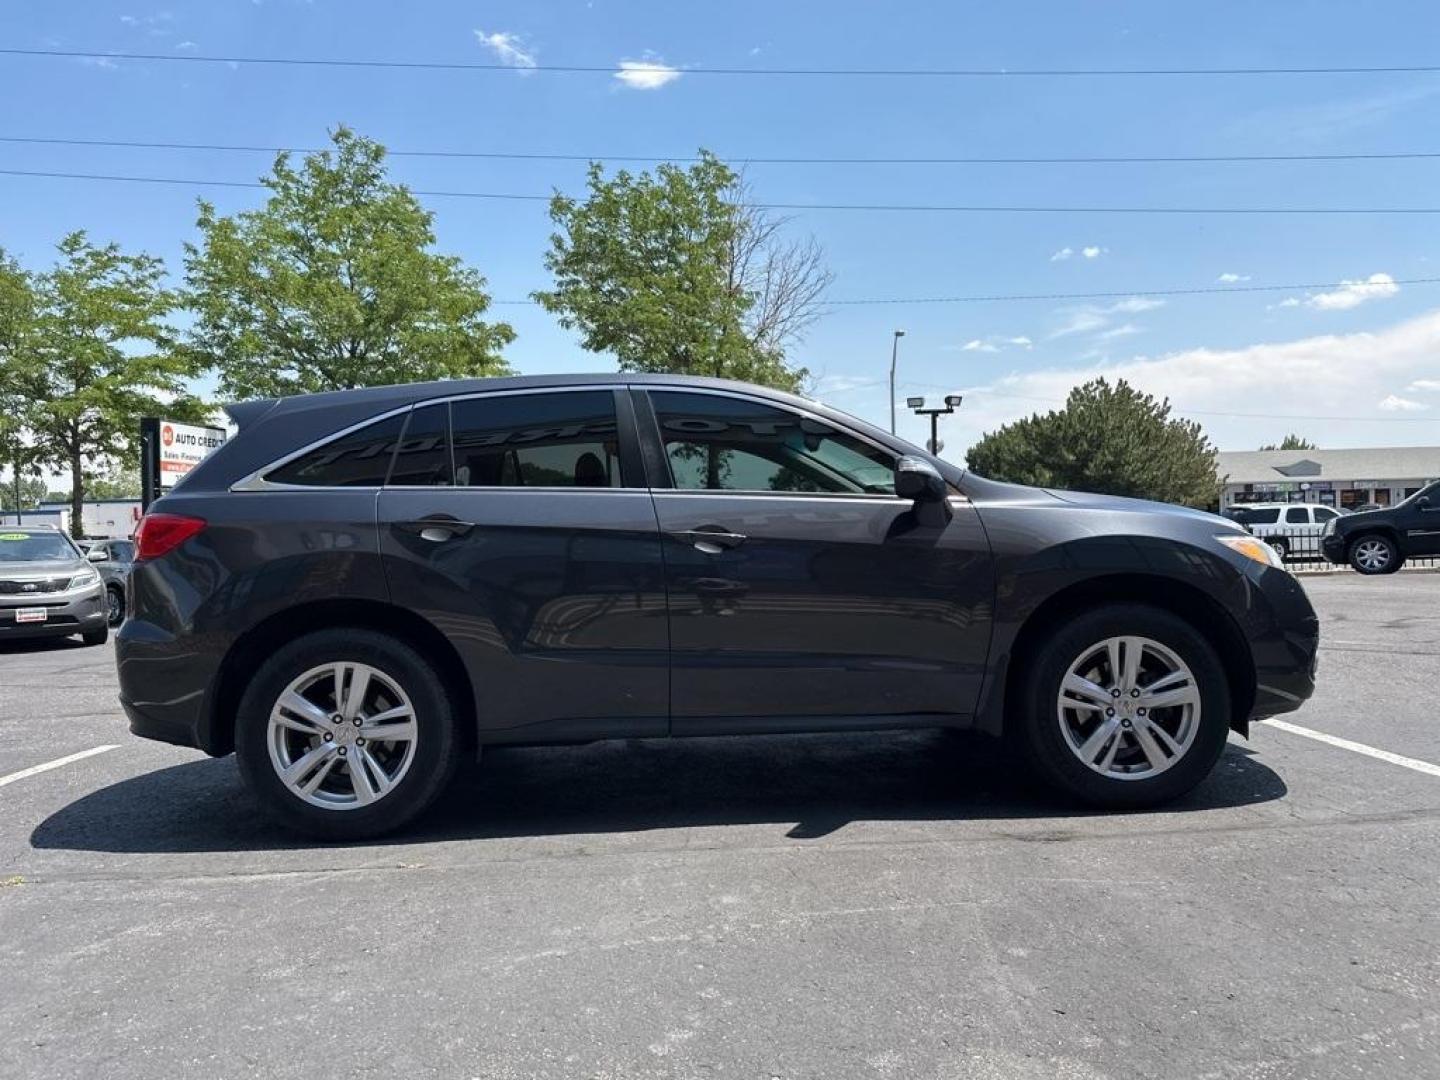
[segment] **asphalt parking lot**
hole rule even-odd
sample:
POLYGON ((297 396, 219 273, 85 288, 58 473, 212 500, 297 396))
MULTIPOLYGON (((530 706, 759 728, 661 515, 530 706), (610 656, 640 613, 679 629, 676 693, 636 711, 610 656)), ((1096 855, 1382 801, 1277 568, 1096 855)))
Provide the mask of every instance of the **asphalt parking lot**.
POLYGON ((393 842, 324 848, 276 832, 251 805, 232 762, 130 738, 115 702, 112 650, 67 643, 0 646, 0 1077, 670 1077, 781 1078, 1440 1077, 1440 574, 1374 579, 1339 574, 1305 579, 1326 627, 1318 694, 1290 723, 1399 756, 1389 759, 1266 724, 1229 747, 1216 774, 1184 803, 1149 814, 1078 814, 1009 775, 984 741, 928 733, 603 744, 570 749, 498 751, 467 773, 419 829, 393 842), (103 746, 115 746, 39 773, 25 770, 103 746))

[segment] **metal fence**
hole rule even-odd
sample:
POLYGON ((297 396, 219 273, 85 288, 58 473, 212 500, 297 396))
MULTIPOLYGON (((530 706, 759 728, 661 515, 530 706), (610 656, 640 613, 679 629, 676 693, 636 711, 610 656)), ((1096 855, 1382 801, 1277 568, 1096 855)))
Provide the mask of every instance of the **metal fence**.
MULTIPOLYGON (((1348 572, 1355 572, 1348 564, 1338 565, 1331 563, 1324 557, 1321 547, 1322 537, 1317 534, 1293 534, 1280 532, 1261 538, 1282 550, 1286 568, 1296 573, 1344 570, 1348 572)), ((1440 569, 1440 556, 1421 556, 1405 558, 1404 568, 1423 568, 1440 569)))

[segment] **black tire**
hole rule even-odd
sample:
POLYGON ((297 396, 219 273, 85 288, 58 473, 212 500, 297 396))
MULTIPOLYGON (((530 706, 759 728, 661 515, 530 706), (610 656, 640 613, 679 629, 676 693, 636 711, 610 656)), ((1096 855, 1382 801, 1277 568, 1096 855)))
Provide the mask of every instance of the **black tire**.
POLYGON ((91 631, 84 631, 81 635, 83 644, 87 646, 100 646, 107 642, 109 634, 109 630, 108 626, 103 626, 98 629, 91 631))
POLYGON ((1092 806, 1116 809, 1136 809, 1158 805, 1186 794, 1209 775, 1225 746, 1231 713, 1231 696, 1227 677, 1216 651, 1197 628, 1170 612, 1146 605, 1125 603, 1093 608, 1057 626, 1028 657, 1019 685, 1024 688, 1011 710, 1012 740, 1022 757, 1040 777, 1072 798, 1092 806), (1121 779, 1102 774, 1084 763, 1066 740, 1057 706, 1061 683, 1070 667, 1098 643, 1120 635, 1148 638, 1172 652, 1189 667, 1200 695, 1200 712, 1191 744, 1162 771, 1145 778, 1121 779))
POLYGON ((243 694, 236 719, 235 746, 242 775, 267 812, 282 825, 317 839, 354 840, 377 836, 398 829, 420 815, 444 789, 456 768, 458 748, 453 710, 446 685, 436 670, 415 650, 398 639, 371 630, 338 628, 310 633, 283 646, 261 665, 243 694), (269 720, 272 707, 291 682, 313 668, 337 662, 363 663, 379 670, 402 689, 413 704, 417 734, 413 760, 393 788, 368 806, 333 809, 313 805, 291 790, 279 776, 270 756, 269 720))
POLYGON ((1282 561, 1286 560, 1289 556, 1290 550, 1288 541, 1283 537, 1264 538, 1264 542, 1268 543, 1277 553, 1282 561))
POLYGON ((1370 576, 1397 572, 1403 564, 1403 559, 1394 540, 1383 533, 1369 533, 1357 537, 1351 542, 1347 555, 1350 565, 1360 574, 1370 576), (1365 556, 1370 552, 1378 552, 1381 557, 1380 561, 1365 556))
POLYGON ((107 601, 107 620, 110 627, 117 627, 123 622, 125 615, 125 603, 123 590, 118 586, 112 585, 107 587, 106 597, 107 601))

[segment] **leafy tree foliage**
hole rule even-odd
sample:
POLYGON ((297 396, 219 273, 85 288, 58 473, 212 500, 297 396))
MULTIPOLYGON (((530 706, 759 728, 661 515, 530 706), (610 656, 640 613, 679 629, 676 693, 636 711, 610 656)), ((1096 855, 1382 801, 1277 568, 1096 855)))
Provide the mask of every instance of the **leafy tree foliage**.
MULTIPOLYGON (((22 510, 31 509, 47 499, 48 492, 46 483, 42 478, 22 475, 18 483, 19 499, 19 506, 22 510)), ((13 511, 16 507, 16 485, 13 475, 0 486, 0 511, 13 511)), ((64 493, 64 498, 69 498, 68 493, 64 493)))
POLYGON ((969 466, 979 474, 1002 481, 1144 498, 1203 507, 1215 502, 1218 491, 1215 449, 1196 422, 1172 418, 1170 404, 1139 392, 1122 379, 1113 386, 1100 377, 1071 390, 1064 409, 1019 420, 983 437, 967 454, 969 466))
POLYGON ((1280 450, 1284 451, 1297 450, 1310 450, 1319 449, 1318 445, 1294 433, 1286 435, 1280 444, 1266 444, 1258 448, 1262 451, 1280 450))
POLYGON ((56 266, 28 279, 29 303, 5 371, 7 390, 18 404, 19 426, 24 430, 33 463, 70 472, 74 530, 81 535, 81 508, 86 492, 86 470, 138 457, 139 417, 164 414, 179 420, 202 420, 207 410, 188 391, 188 379, 198 373, 192 362, 176 350, 165 320, 178 301, 164 285, 164 263, 148 254, 126 255, 115 245, 93 246, 82 232, 71 233, 60 242, 56 266))
POLYGON ((636 176, 622 169, 607 180, 601 163, 590 164, 587 197, 581 201, 556 193, 549 209, 556 228, 545 263, 556 279, 553 290, 537 292, 534 297, 567 328, 580 330, 585 349, 614 353, 624 371, 681 373, 739 379, 794 391, 806 380, 806 370, 787 363, 785 350, 819 314, 820 299, 831 278, 814 243, 785 243, 780 234, 784 223, 744 204, 742 178, 719 159, 704 150, 689 169, 668 163, 636 176))
POLYGON ((387 181, 384 147, 341 126, 332 134, 333 150, 306 156, 298 168, 282 153, 264 183, 271 193, 264 208, 225 218, 208 202, 199 202, 200 246, 187 245, 187 299, 196 316, 188 347, 217 371, 222 394, 237 398, 267 397, 421 380, 503 374, 508 371, 499 353, 515 336, 509 325, 483 321, 489 302, 484 279, 457 258, 434 253, 433 217, 405 187, 387 181))

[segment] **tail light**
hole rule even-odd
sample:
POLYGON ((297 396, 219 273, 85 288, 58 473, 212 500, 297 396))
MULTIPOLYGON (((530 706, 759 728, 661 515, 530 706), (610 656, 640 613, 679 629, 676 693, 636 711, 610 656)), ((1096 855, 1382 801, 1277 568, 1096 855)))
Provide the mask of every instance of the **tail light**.
POLYGON ((143 516, 134 535, 136 547, 136 562, 161 557, 206 527, 206 520, 197 517, 160 513, 154 513, 143 516))

